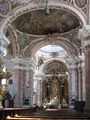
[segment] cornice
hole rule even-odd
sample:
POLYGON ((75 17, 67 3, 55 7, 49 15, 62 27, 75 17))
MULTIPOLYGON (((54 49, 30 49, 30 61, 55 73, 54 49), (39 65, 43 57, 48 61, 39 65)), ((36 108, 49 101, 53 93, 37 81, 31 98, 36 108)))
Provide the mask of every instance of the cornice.
POLYGON ((10 42, 6 36, 2 33, 0 31, 0 44, 3 46, 7 46, 10 42))
POLYGON ((36 64, 34 60, 30 59, 23 59, 16 57, 17 58, 8 59, 4 59, 5 64, 9 67, 12 68, 16 66, 17 66, 16 68, 22 69, 22 68, 23 65, 26 70, 28 70, 30 68, 32 68, 33 72, 34 71, 36 64), (20 65, 22 65, 22 66, 18 66, 20 65))

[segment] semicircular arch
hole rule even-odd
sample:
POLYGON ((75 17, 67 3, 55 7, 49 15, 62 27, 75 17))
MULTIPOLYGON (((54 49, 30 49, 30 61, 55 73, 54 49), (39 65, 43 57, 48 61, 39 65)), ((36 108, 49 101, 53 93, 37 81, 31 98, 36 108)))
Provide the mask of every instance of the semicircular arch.
POLYGON ((55 61, 60 62, 60 65, 61 63, 64 67, 65 71, 69 72, 68 71, 68 68, 65 62, 65 61, 60 60, 58 57, 58 59, 56 58, 52 58, 54 59, 50 59, 45 62, 41 67, 40 72, 43 73, 44 73, 45 68, 51 63, 55 61))
POLYGON ((34 58, 37 51, 44 46, 49 45, 56 45, 61 47, 69 54, 67 55, 71 55, 76 56, 78 54, 78 50, 77 49, 68 39, 61 37, 57 37, 56 40, 50 41, 43 39, 34 43, 33 45, 34 46, 31 45, 30 45, 25 49, 24 53, 24 57, 32 56, 30 57, 34 58), (30 46, 32 46, 31 48, 30 46))

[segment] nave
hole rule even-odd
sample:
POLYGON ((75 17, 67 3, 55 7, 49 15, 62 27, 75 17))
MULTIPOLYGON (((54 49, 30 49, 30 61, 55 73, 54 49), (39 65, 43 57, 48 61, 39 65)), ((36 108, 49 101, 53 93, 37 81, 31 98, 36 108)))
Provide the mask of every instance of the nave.
POLYGON ((79 105, 78 109, 82 110, 83 106, 83 112, 90 118, 90 60, 90 0, 0 0, 0 120, 4 120, 8 115, 11 118, 7 118, 8 120, 15 119, 40 119, 44 119, 42 120, 49 119, 63 119, 65 115, 67 119, 74 117, 74 119, 88 119, 85 117, 78 113, 71 110, 65 108, 73 108, 75 102, 79 105), (32 110, 36 106, 49 106, 51 110, 42 111, 38 111, 31 114, 30 110, 32 110), (23 115, 28 115, 22 113, 28 111, 29 115, 27 118, 24 118, 23 115), (13 117, 17 114, 23 118, 17 118, 13 117), (54 110, 57 108, 58 110, 54 110))

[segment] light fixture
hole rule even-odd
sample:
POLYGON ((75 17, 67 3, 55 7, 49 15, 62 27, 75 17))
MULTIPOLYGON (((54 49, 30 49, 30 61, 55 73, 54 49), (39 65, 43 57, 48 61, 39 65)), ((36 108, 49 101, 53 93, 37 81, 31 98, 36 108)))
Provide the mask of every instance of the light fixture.
POLYGON ((48 4, 48 0, 46 0, 46 5, 45 10, 45 14, 48 15, 50 14, 50 12, 48 4))

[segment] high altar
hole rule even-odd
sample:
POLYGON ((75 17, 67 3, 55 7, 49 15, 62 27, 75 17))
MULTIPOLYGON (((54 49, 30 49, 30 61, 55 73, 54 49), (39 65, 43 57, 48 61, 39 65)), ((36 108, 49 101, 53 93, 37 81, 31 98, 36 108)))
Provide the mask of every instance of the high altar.
POLYGON ((63 78, 65 77, 58 79, 60 78, 54 77, 53 78, 46 81, 43 81, 43 101, 44 105, 49 106, 53 106, 51 107, 56 108, 60 106, 60 105, 63 106, 63 105, 66 106, 64 105, 68 106, 68 84, 67 79, 63 78))

